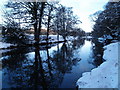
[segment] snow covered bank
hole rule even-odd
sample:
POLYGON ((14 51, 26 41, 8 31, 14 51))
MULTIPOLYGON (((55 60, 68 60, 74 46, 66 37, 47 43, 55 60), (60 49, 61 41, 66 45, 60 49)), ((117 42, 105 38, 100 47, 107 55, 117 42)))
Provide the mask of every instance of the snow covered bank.
MULTIPOLYGON (((2 42, 0 42, 0 49, 3 48, 1 49, 6 48, 7 48, 11 46, 16 46, 16 45, 8 43, 2 42)), ((57 35, 49 35, 49 42, 57 42, 58 40, 57 39, 57 35)), ((32 43, 36 42, 34 40, 34 35, 32 34, 26 34, 28 38, 29 38, 32 43)), ((41 42, 39 43, 45 43, 47 38, 47 36, 45 35, 41 35, 40 38, 41 38, 41 42)), ((63 37, 59 35, 59 41, 64 41, 63 37)))
MULTIPOLYGON (((57 35, 49 35, 48 39, 49 37, 49 42, 57 42, 58 40, 57 39, 57 35)), ((26 34, 29 39, 34 43, 34 34, 26 34)), ((47 36, 48 35, 42 35, 40 36, 41 42, 46 42, 47 36)), ((59 41, 64 41, 63 37, 59 35, 59 41)))
MULTIPOLYGON (((54 42, 58 41, 57 38, 58 35, 49 35, 48 39, 49 37, 49 42, 54 42)), ((77 40, 79 38, 77 37, 69 36, 65 38, 67 39, 66 40, 70 41, 77 40)), ((41 38, 41 42, 46 42, 47 36, 48 35, 41 35, 40 38, 41 38)), ((30 40, 34 40, 34 35, 32 34, 26 34, 30 40)), ((59 36, 59 41, 64 41, 63 37, 60 35, 59 36)))
POLYGON ((98 38, 98 41, 102 43, 103 43, 107 40, 112 40, 113 38, 113 37, 109 35, 105 35, 102 37, 98 38))
MULTIPOLYGON (((49 35, 48 39, 49 37, 49 42, 57 42, 58 41, 57 36, 58 35, 49 35)), ((42 35, 41 38, 41 42, 46 42, 47 36, 46 35, 42 35)), ((63 37, 59 35, 59 41, 64 41, 63 37)))
POLYGON ((15 46, 16 45, 8 43, 2 42, 0 42, 0 48, 7 48, 11 46, 15 46))
POLYGON ((70 36, 66 37, 66 40, 69 41, 73 41, 78 39, 78 37, 70 36))
POLYGON ((105 49, 103 57, 106 61, 97 68, 94 69, 90 72, 83 73, 83 75, 77 82, 78 87, 81 88, 118 88, 118 46, 120 46, 120 42, 118 43, 113 43, 104 47, 105 49))

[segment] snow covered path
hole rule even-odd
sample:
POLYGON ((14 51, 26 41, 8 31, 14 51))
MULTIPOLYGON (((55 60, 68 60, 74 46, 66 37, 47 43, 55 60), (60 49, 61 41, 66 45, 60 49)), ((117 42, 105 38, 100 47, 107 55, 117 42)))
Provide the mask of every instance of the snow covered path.
POLYGON ((77 82, 78 87, 81 88, 118 88, 118 46, 120 46, 120 42, 116 43, 113 43, 104 47, 105 49, 103 57, 106 61, 99 66, 99 67, 94 69, 90 72, 83 73, 83 75, 77 82))

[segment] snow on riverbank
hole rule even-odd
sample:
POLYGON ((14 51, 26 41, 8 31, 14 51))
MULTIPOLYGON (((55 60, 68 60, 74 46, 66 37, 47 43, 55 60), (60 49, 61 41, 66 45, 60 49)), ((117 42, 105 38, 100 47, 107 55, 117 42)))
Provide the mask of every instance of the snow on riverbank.
MULTIPOLYGON (((49 42, 57 42, 58 41, 57 36, 58 35, 49 35, 48 39, 49 37, 49 42)), ((42 35, 41 38, 41 42, 46 42, 47 36, 46 35, 42 35)), ((59 35, 59 41, 64 41, 63 37, 59 35)))
POLYGON ((15 46, 16 45, 8 43, 2 42, 0 42, 0 48, 7 48, 11 46, 15 46))
POLYGON ((118 88, 118 46, 120 46, 120 42, 118 43, 113 43, 104 47, 105 49, 103 57, 106 61, 99 66, 99 67, 94 69, 90 72, 83 73, 83 75, 77 82, 78 87, 81 88, 118 88))
MULTIPOLYGON (((49 37, 49 42, 57 42, 58 40, 57 39, 57 35, 49 35, 48 39, 49 37)), ((47 36, 48 35, 42 35, 40 36, 41 42, 46 42, 47 36)), ((34 42, 34 34, 26 34, 30 40, 34 42)), ((64 41, 63 37, 59 35, 59 41, 64 41)))
MULTIPOLYGON (((7 48, 11 46, 16 46, 13 44, 2 42, 0 42, 0 49, 3 48, 1 49, 6 48, 7 48)), ((57 42, 58 40, 57 39, 57 35, 49 35, 49 42, 57 42)), ((34 35, 32 34, 26 34, 27 36, 32 42, 32 43, 36 42, 34 40, 34 35)), ((41 38, 41 42, 39 43, 45 43, 47 38, 47 36, 46 35, 42 35, 41 38)), ((59 36, 59 41, 64 41, 63 37, 61 36, 59 36)))
POLYGON ((112 40, 113 38, 113 37, 109 35, 105 35, 102 37, 98 38, 98 41, 102 43, 104 43, 108 38, 108 40, 112 40))
MULTIPOLYGON (((58 40, 58 35, 49 35, 48 39, 49 37, 49 42, 57 42, 58 40)), ((42 42, 45 43, 46 42, 47 36, 48 35, 42 35, 40 36, 41 40, 41 44, 42 42)), ((68 36, 70 37, 66 37, 67 42, 68 41, 72 41, 77 39, 79 37, 68 36)), ((31 41, 34 41, 34 35, 32 34, 26 34, 31 41)), ((59 35, 59 41, 64 41, 63 36, 59 35)))

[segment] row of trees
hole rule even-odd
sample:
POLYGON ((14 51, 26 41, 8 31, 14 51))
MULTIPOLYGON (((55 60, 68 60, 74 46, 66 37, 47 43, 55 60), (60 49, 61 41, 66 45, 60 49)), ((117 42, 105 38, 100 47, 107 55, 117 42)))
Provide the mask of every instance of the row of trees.
POLYGON ((6 8, 4 18, 5 16, 5 21, 6 25, 2 32, 7 41, 11 42, 12 40, 14 43, 21 42, 18 44, 25 44, 27 40, 28 41, 26 36, 25 33, 26 30, 30 30, 31 27, 35 28, 34 29, 34 36, 35 44, 39 44, 40 41, 41 29, 44 25, 45 28, 47 28, 47 40, 48 42, 49 31, 52 30, 53 30, 58 33, 58 40, 59 38, 59 34, 60 36, 61 34, 66 41, 66 37, 72 33, 73 33, 73 31, 78 33, 79 32, 82 36, 84 33, 79 27, 78 29, 78 24, 81 23, 77 17, 73 13, 72 8, 68 7, 66 7, 62 5, 57 2, 50 2, 52 3, 44 2, 15 2, 9 1, 5 6, 6 8))
POLYGON ((95 31, 92 32, 94 37, 102 37, 106 38, 108 36, 112 37, 114 39, 118 39, 119 36, 120 38, 119 34, 120 36, 120 20, 119 22, 120 18, 120 2, 108 2, 106 6, 105 5, 105 10, 103 11, 99 11, 94 14, 93 15, 94 18, 92 19, 96 22, 95 23, 93 30, 95 31))

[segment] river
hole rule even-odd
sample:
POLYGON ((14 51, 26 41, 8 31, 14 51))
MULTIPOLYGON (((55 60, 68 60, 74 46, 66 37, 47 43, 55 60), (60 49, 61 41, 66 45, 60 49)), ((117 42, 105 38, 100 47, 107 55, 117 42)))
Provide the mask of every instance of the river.
POLYGON ((95 68, 101 64, 104 60, 102 59, 103 53, 103 45, 102 45, 98 42, 95 41, 91 39, 80 39, 73 41, 69 41, 65 43, 63 43, 57 44, 51 47, 47 47, 47 46, 42 48, 38 47, 18 48, 19 49, 10 50, 6 52, 2 53, 2 58, 1 56, 0 60, 2 60, 2 87, 5 88, 32 88, 30 87, 37 88, 43 88, 43 89, 47 87, 48 88, 76 88, 76 84, 77 80, 81 77, 84 72, 89 72, 94 68, 95 68))

